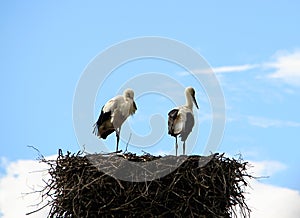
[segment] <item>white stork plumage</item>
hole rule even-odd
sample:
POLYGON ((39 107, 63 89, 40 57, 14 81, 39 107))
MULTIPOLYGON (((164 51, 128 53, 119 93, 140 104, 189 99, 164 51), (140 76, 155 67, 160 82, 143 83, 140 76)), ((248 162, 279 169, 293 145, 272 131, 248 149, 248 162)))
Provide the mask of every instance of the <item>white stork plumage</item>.
POLYGON ((194 125, 193 105, 194 103, 198 110, 199 109, 195 96, 195 92, 194 88, 188 86, 185 90, 186 101, 186 105, 180 106, 171 110, 168 114, 168 134, 175 137, 176 139, 175 150, 176 148, 176 157, 177 155, 178 145, 177 140, 177 136, 180 135, 181 139, 182 142, 183 140, 183 153, 185 156, 185 140, 186 142, 188 136, 191 132, 194 125))
POLYGON ((117 143, 116 148, 116 152, 118 152, 118 148, 120 135, 121 127, 124 122, 129 116, 134 114, 137 109, 137 107, 134 101, 134 91, 131 89, 126 89, 123 93, 123 95, 118 95, 111 99, 103 106, 99 117, 97 121, 94 125, 93 133, 100 138, 106 139, 108 135, 116 131, 117 143))

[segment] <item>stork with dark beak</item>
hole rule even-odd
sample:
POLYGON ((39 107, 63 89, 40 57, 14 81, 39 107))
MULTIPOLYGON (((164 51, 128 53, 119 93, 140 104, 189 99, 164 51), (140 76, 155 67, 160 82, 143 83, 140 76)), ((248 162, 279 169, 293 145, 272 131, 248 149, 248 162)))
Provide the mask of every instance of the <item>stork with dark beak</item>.
POLYGON ((195 92, 194 88, 188 86, 185 90, 186 101, 186 105, 180 106, 171 110, 168 114, 168 132, 171 136, 175 137, 176 141, 175 147, 176 153, 176 157, 177 155, 178 145, 177 140, 177 138, 178 134, 181 138, 181 141, 183 141, 183 155, 185 155, 185 143, 188 137, 191 132, 194 125, 193 104, 195 104, 196 108, 199 109, 195 96, 195 92))

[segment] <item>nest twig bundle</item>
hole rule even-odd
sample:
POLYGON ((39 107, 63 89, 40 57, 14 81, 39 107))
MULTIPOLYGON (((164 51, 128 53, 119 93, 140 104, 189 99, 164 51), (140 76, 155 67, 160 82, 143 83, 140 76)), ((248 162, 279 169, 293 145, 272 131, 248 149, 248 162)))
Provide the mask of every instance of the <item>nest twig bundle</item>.
POLYGON ((245 202, 244 189, 247 184, 245 179, 251 176, 246 173, 247 164, 240 159, 236 160, 225 157, 224 154, 215 154, 207 157, 197 156, 176 156, 157 157, 147 154, 139 156, 130 153, 119 155, 103 155, 97 154, 85 156, 68 153, 64 155, 60 151, 56 161, 42 160, 50 165, 49 171, 51 178, 47 183, 47 193, 51 193, 50 210, 49 217, 167 217, 237 217, 237 210, 244 217, 249 217, 250 211, 245 202), (140 164, 147 162, 154 162, 151 166, 152 171, 138 171, 136 167, 129 170, 127 162, 133 162, 140 164), (149 180, 146 174, 154 176, 155 172, 164 172, 164 176, 149 180), (137 176, 145 175, 145 181, 133 182, 137 176), (166 161, 155 162, 155 160, 168 160, 166 161), (121 174, 125 179, 119 179, 121 174), (120 174, 123 171, 127 173, 120 174), (176 166, 173 168, 169 165, 176 166))

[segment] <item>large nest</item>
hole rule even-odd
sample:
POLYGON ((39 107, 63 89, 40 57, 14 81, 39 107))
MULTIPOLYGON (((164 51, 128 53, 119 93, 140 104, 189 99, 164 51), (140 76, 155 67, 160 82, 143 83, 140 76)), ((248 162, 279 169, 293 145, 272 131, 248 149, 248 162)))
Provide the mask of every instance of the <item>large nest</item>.
POLYGON ((119 155, 102 155, 98 154, 84 156, 67 152, 64 156, 60 150, 57 160, 42 160, 50 165, 49 171, 51 178, 46 184, 46 193, 51 196, 49 217, 158 217, 170 216, 177 217, 237 217, 237 212, 244 217, 250 217, 250 211, 245 202, 244 189, 247 184, 246 179, 250 177, 246 171, 247 163, 238 158, 238 160, 225 157, 224 154, 215 154, 207 157, 199 156, 176 156, 157 157, 147 154, 139 156, 130 153, 119 155), (145 170, 143 163, 154 163, 145 170), (133 165, 127 164, 136 163, 133 165))

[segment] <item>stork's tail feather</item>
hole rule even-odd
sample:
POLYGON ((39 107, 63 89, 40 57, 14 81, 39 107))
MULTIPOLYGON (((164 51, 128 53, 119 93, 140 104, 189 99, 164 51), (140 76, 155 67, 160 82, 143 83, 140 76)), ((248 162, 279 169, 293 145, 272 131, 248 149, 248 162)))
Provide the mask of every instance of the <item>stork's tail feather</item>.
POLYGON ((92 126, 94 127, 93 131, 93 135, 94 134, 100 138, 106 139, 108 135, 109 135, 115 131, 115 130, 111 123, 108 123, 111 125, 105 126, 106 125, 99 126, 98 123, 96 123, 92 126))
POLYGON ((96 122, 93 126, 93 132, 91 132, 97 136, 99 136, 99 132, 98 129, 99 131, 98 126, 96 122))

